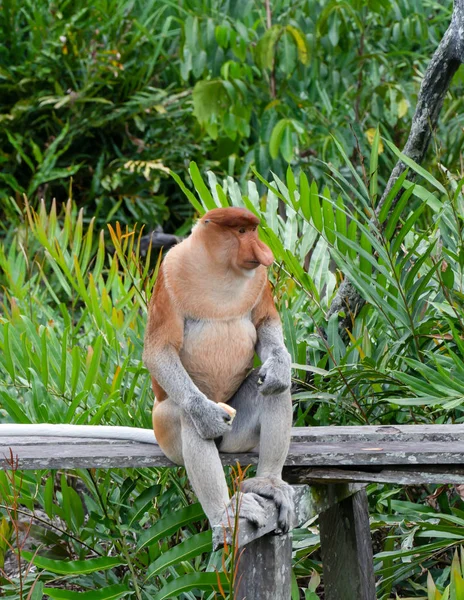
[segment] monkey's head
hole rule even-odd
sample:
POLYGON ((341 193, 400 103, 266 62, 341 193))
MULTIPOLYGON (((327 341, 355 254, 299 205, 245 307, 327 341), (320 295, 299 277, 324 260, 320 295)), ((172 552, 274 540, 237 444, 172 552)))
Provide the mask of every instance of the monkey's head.
POLYGON ((259 240, 257 229, 260 220, 250 211, 243 208, 231 207, 210 210, 201 219, 195 233, 200 235, 210 255, 220 263, 244 274, 250 274, 261 265, 267 267, 271 265, 274 259, 272 252, 264 243, 259 240))

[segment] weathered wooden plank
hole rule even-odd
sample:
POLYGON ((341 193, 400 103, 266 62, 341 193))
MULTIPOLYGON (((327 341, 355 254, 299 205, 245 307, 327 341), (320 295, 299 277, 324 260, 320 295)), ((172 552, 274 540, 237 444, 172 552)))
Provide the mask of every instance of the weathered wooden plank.
MULTIPOLYGON (((391 481, 398 466, 416 466, 416 471, 428 473, 429 480, 434 483, 438 481, 437 465, 442 465, 441 471, 454 475, 456 482, 461 482, 459 466, 464 464, 464 425, 433 425, 426 426, 295 428, 293 432, 293 440, 286 462, 287 466, 325 469, 345 467, 352 471, 363 471, 360 475, 346 476, 349 481, 369 481, 369 475, 363 474, 368 467, 379 472, 372 481, 391 481), (433 467, 427 472, 426 465, 433 467)), ((9 448, 18 457, 20 469, 60 468, 172 466, 153 440, 152 430, 112 427, 85 427, 85 434, 93 437, 72 437, 73 426, 56 426, 55 431, 60 431, 60 436, 20 436, 11 434, 24 430, 22 425, 0 425, 0 468, 8 468, 9 448), (133 441, 117 438, 123 435, 131 437, 133 441), (102 439, 103 434, 111 437, 102 439)), ((257 464, 257 452, 249 452, 245 454, 222 454, 223 464, 257 464)), ((29 430, 45 432, 49 426, 34 426, 29 430)), ((415 476, 412 472, 401 476, 408 477, 407 482, 412 482, 415 476)), ((334 479, 342 479, 345 475, 333 472, 334 479)), ((327 475, 321 474, 321 479, 327 479, 327 475)))
POLYGON ((376 600, 373 563, 372 544, 370 532, 367 497, 364 489, 338 503, 319 515, 320 537, 324 579, 325 600, 376 600))
POLYGON ((424 441, 433 442, 451 442, 464 440, 464 425, 458 424, 451 424, 447 425, 399 425, 377 426, 340 426, 318 427, 300 427, 292 429, 292 441, 297 442, 303 441, 310 442, 336 443, 350 441, 368 442, 372 441, 377 443, 395 440, 420 442, 424 441))
POLYGON ((0 469, 7 469, 11 467, 10 460, 10 447, 18 463, 18 469, 63 469, 86 468, 111 468, 134 467, 174 466, 164 455, 158 445, 114 440, 100 440, 68 438, 46 438, 38 437, 36 443, 31 443, 30 439, 23 443, 14 444, 14 439, 0 438, 0 469))
MULTIPOLYGON (((151 444, 113 440, 104 443, 90 439, 77 440, 72 438, 48 438, 38 437, 35 444, 31 439, 0 438, 0 468, 9 468, 4 458, 10 456, 10 447, 17 458, 21 469, 64 468, 85 468, 89 467, 102 468, 164 466, 173 466, 156 444, 151 444)), ((405 442, 398 440, 390 440, 375 446, 365 442, 342 442, 338 443, 306 442, 292 443, 286 461, 286 466, 329 467, 337 467, 344 466, 356 468, 362 466, 379 467, 383 466, 408 465, 414 466, 423 465, 464 465, 464 441, 442 442, 405 442)), ((222 454, 221 459, 225 465, 235 464, 238 460, 242 465, 256 464, 258 457, 256 451, 242 454, 222 454)))
POLYGON ((331 483, 358 482, 396 483, 402 485, 425 484, 464 484, 464 466, 442 465, 435 466, 427 465, 420 468, 398 465, 391 468, 385 468, 379 467, 380 470, 374 470, 370 467, 357 467, 357 470, 329 467, 320 468, 312 467, 289 467, 284 469, 284 480, 293 484, 308 484, 321 483, 326 484, 331 483))

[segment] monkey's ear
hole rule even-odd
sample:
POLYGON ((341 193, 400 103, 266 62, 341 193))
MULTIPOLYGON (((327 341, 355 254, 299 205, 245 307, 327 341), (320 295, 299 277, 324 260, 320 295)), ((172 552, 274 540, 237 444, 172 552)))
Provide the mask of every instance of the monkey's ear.
POLYGON ((201 222, 206 224, 210 222, 223 227, 240 227, 255 226, 259 224, 260 220, 250 211, 244 208, 234 207, 229 207, 227 208, 219 208, 211 210, 202 217, 201 222))

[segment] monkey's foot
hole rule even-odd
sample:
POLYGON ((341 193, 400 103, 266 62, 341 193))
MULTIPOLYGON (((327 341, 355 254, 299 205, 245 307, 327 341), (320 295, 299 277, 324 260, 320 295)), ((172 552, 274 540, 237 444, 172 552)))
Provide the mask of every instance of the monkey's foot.
POLYGON ((265 503, 260 495, 252 493, 246 493, 237 492, 231 499, 225 511, 225 520, 223 516, 221 521, 227 520, 231 528, 233 528, 237 513, 239 518, 244 518, 257 527, 261 527, 265 525, 267 518, 267 514, 265 508, 265 503))
POLYGON ((241 483, 241 490, 244 492, 246 497, 249 493, 273 500, 278 510, 278 524, 279 528, 276 533, 287 533, 293 525, 294 505, 293 501, 294 491, 291 486, 278 477, 274 476, 267 476, 265 477, 258 477, 247 479, 241 483))

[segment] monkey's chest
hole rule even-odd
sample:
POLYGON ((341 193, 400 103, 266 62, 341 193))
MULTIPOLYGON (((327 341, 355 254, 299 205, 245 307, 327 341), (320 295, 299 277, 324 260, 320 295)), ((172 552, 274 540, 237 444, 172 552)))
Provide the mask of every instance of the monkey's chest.
POLYGON ((212 400, 218 402, 227 402, 237 390, 252 366, 256 341, 256 330, 249 318, 238 318, 229 320, 194 320, 186 319, 184 327, 184 343, 180 355, 181 362, 198 388, 212 400))

